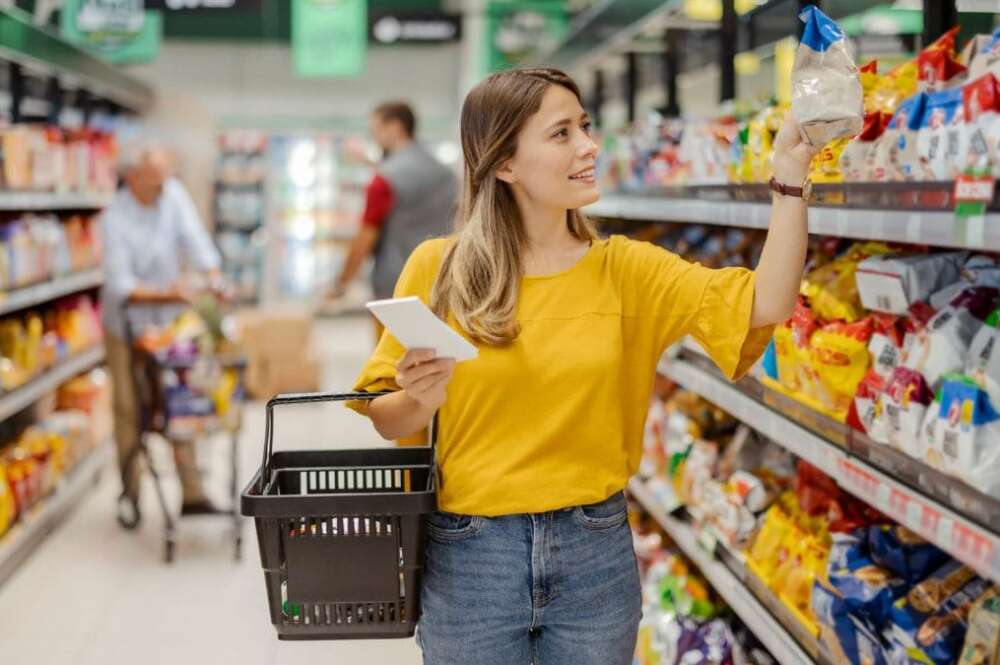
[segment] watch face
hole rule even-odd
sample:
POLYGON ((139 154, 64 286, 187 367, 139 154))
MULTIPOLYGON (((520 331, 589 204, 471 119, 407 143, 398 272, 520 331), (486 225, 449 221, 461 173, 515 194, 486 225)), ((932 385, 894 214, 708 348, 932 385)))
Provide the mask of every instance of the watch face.
POLYGON ((807 201, 811 200, 812 196, 813 186, 811 179, 807 178, 804 182, 802 186, 802 198, 807 201))

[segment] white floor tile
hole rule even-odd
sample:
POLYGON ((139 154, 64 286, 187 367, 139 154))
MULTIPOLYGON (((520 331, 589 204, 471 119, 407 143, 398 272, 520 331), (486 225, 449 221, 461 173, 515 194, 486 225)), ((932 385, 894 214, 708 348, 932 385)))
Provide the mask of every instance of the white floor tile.
MULTIPOLYGON (((416 665, 421 659, 413 640, 295 643, 278 643, 269 621, 256 541, 251 523, 244 523, 244 558, 238 563, 233 560, 232 533, 228 522, 214 518, 180 523, 176 563, 170 566, 162 563, 162 520, 150 484, 143 487, 143 525, 137 533, 124 533, 114 522, 114 504, 119 485, 114 468, 106 469, 98 486, 8 582, 0 587, 0 662, 15 665, 177 665, 181 663, 210 663, 244 665, 307 665, 349 663, 372 665, 416 665)), ((340 406, 323 408, 314 406, 285 409, 276 415, 276 449, 382 445, 367 420, 340 406)), ((317 345, 325 363, 324 388, 347 391, 373 343, 369 319, 321 321, 317 330, 317 345)), ((250 404, 245 417, 240 456, 242 486, 260 464, 264 426, 263 404, 250 404)), ((199 457, 210 470, 216 496, 225 494, 226 450, 217 441, 199 457)), ((160 450, 157 456, 169 469, 168 451, 160 450)), ((177 501, 176 485, 170 482, 172 500, 177 501)))

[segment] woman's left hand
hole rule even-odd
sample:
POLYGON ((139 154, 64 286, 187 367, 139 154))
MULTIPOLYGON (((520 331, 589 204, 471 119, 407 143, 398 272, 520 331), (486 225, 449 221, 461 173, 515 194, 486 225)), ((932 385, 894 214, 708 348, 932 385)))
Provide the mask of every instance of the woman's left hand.
POLYGON ((802 140, 799 126, 792 113, 788 111, 774 141, 773 175, 777 181, 783 184, 798 187, 810 173, 810 165, 813 157, 821 150, 822 146, 813 146, 802 140))

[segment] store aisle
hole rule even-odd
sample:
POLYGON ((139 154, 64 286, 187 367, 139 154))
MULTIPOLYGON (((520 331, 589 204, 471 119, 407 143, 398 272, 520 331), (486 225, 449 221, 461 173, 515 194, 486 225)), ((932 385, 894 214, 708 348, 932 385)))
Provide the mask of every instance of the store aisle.
MULTIPOLYGON (((244 524, 244 558, 234 564, 228 524, 218 519, 183 523, 179 532, 177 561, 170 567, 162 563, 161 520, 150 484, 143 488, 143 525, 137 534, 124 533, 114 522, 113 507, 119 483, 111 466, 102 475, 99 486, 4 586, 0 587, 0 661, 13 664, 52 665, 114 665, 139 662, 149 665, 205 662, 247 665, 289 665, 325 663, 355 663, 409 665, 421 662, 413 641, 360 642, 278 643, 268 619, 263 582, 252 524, 244 524)), ((365 420, 342 408, 291 410, 276 417, 276 444, 278 448, 374 444, 380 440, 365 420)), ((323 321, 316 328, 316 340, 326 365, 325 388, 347 389, 370 346, 371 328, 367 318, 323 321)), ((241 486, 260 463, 264 418, 263 405, 259 403, 248 406, 241 449, 241 486)), ((225 462, 222 446, 215 443, 203 458, 211 470, 225 462)), ((224 479, 213 476, 213 485, 224 479)))

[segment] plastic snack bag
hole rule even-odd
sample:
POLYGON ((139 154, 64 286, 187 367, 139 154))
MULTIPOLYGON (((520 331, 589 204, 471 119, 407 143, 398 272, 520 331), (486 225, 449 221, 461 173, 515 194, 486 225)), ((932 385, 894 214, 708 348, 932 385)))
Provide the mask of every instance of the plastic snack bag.
POLYGON ((858 69, 847 51, 843 32, 835 22, 814 6, 809 6, 798 16, 806 25, 793 67, 792 78, 792 109, 805 141, 812 145, 822 146, 837 138, 855 136, 861 131, 864 118, 863 94, 858 69))
POLYGON ((873 160, 872 176, 878 181, 898 181, 911 179, 916 165, 916 137, 925 109, 927 97, 926 93, 920 93, 901 102, 878 143, 873 160))
POLYGON ((856 281, 862 305, 869 310, 901 315, 906 314, 914 302, 925 300, 942 288, 959 280, 961 267, 968 257, 965 252, 952 252, 906 256, 892 255, 878 255, 866 259, 859 264, 856 273, 856 281))
POLYGON ((1000 665, 1000 588, 993 586, 977 600, 970 612, 965 640, 958 665, 1000 665))
POLYGON ((921 52, 917 57, 917 63, 921 88, 930 91, 942 90, 950 86, 955 79, 966 72, 966 67, 959 62, 955 49, 956 37, 960 28, 956 26, 942 36, 936 41, 921 52))
POLYGON ((962 88, 932 92, 928 96, 923 119, 917 133, 916 148, 920 169, 916 175, 918 180, 935 181, 952 179, 961 173, 961 161, 958 156, 960 137, 960 126, 964 124, 964 110, 962 104, 962 88), (949 155, 949 137, 952 142, 953 157, 949 155))
POLYGON ((914 587, 894 604, 891 613, 891 639, 903 649, 913 662, 948 665, 956 662, 962 649, 968 619, 974 602, 986 592, 990 584, 960 563, 953 561, 946 564, 922 582, 914 587))
POLYGON ((837 321, 827 324, 813 334, 810 341, 812 365, 819 377, 823 391, 822 397, 825 405, 832 410, 838 412, 846 412, 869 366, 869 355, 867 345, 872 332, 872 320, 867 318, 852 324, 847 324, 837 321))
POLYGON ((1000 415, 986 393, 973 381, 965 377, 955 377, 944 382, 940 391, 940 403, 932 437, 928 442, 925 459, 928 464, 956 476, 985 493, 994 496, 1000 496, 1000 415))
POLYGON ((911 531, 902 526, 877 525, 868 528, 866 538, 869 554, 875 563, 885 568, 911 585, 919 582, 946 563, 951 558, 948 554, 911 531))
POLYGON ((933 402, 933 392, 929 389, 923 376, 918 372, 906 367, 897 367, 882 397, 882 406, 884 410, 889 443, 914 457, 922 458, 922 449, 917 449, 918 436, 927 408, 933 402))
POLYGON ((973 339, 970 346, 965 368, 965 373, 986 392, 991 403, 1000 409, 1000 326, 1000 309, 993 312, 973 339))

